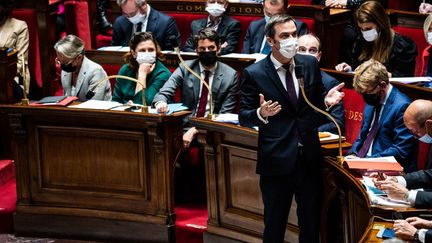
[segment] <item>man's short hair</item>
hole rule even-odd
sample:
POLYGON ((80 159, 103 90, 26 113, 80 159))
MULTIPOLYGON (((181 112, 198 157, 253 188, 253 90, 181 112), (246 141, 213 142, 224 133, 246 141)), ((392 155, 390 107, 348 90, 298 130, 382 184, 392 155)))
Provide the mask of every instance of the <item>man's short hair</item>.
MULTIPOLYGON (((146 2, 146 0, 135 0, 136 5, 139 6, 143 6, 146 2)), ((128 0, 118 0, 116 1, 118 6, 120 7, 125 4, 128 0)))
POLYGON ((366 92, 380 84, 381 81, 385 81, 388 85, 389 81, 388 72, 385 66, 381 63, 373 59, 371 59, 361 64, 361 65, 356 68, 354 77, 353 82, 353 86, 356 91, 361 94, 366 92))
POLYGON ((216 31, 210 28, 203 28, 205 29, 201 29, 194 37, 194 43, 196 47, 198 46, 198 42, 201 40, 203 40, 207 39, 211 41, 215 42, 216 46, 219 46, 220 44, 220 38, 216 31))
POLYGON ((289 21, 293 21, 294 24, 295 22, 295 20, 290 16, 286 14, 281 14, 273 16, 272 16, 268 22, 265 27, 265 32, 266 36, 273 38, 274 38, 275 32, 275 25, 285 23, 289 21))
POLYGON ((301 38, 306 38, 308 37, 313 38, 317 41, 318 45, 318 51, 322 50, 321 49, 321 42, 318 36, 313 33, 307 33, 309 34, 305 34, 301 36, 298 37, 301 38))

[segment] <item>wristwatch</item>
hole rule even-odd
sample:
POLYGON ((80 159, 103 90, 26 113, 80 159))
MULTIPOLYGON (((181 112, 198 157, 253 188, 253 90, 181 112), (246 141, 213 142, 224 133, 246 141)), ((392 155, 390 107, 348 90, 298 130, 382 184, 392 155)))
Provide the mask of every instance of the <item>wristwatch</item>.
POLYGON ((416 232, 415 232, 413 237, 415 238, 413 239, 415 243, 421 243, 420 239, 419 238, 419 234, 420 230, 416 230, 416 232))

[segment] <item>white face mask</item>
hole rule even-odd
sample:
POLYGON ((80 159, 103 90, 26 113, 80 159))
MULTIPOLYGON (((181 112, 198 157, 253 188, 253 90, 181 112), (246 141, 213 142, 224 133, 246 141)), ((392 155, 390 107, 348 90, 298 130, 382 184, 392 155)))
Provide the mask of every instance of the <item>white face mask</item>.
POLYGON ((427 41, 431 46, 432 44, 432 32, 427 32, 427 41))
POLYGON ((143 20, 144 18, 145 20, 145 15, 141 14, 140 10, 139 12, 138 10, 137 14, 136 14, 132 17, 128 17, 128 19, 131 23, 135 25, 136 24, 137 24, 143 20))
POLYGON ((222 15, 225 11, 225 6, 217 3, 212 3, 214 4, 207 4, 206 10, 210 15, 214 17, 218 17, 222 15))
POLYGON ((377 30, 373 28, 374 29, 372 29, 365 31, 361 31, 362 33, 363 38, 368 42, 371 42, 377 39, 378 35, 378 34, 377 30))
POLYGON ((419 141, 430 144, 432 144, 432 137, 430 136, 426 133, 425 135, 420 138, 419 137, 419 141))
POLYGON ((280 47, 279 51, 283 56, 287 58, 291 58, 295 56, 297 51, 298 42, 297 38, 289 38, 287 39, 282 40, 278 43, 280 43, 280 47))
POLYGON ((156 52, 139 52, 138 51, 136 61, 137 59, 138 64, 147 63, 152 64, 156 62, 156 52))

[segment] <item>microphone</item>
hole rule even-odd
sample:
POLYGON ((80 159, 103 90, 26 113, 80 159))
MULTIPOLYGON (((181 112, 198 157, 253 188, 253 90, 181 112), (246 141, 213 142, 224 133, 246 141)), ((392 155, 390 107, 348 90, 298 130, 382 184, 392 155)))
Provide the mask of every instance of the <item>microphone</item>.
POLYGON ((320 109, 311 103, 307 97, 305 92, 304 89, 304 83, 303 66, 301 65, 296 65, 295 68, 295 74, 297 78, 301 93, 304 99, 309 106, 316 111, 324 115, 330 119, 335 125, 338 131, 338 144, 339 154, 340 155, 336 156, 338 163, 342 164, 344 162, 344 158, 342 154, 342 137, 341 130, 339 125, 333 117, 332 115, 331 115, 327 112, 320 109))
POLYGON ((26 106, 30 105, 29 104, 29 100, 27 96, 27 92, 28 88, 26 84, 27 84, 26 66, 25 61, 24 53, 21 54, 22 68, 23 86, 23 97, 21 101, 21 105, 26 106))
POLYGON ((178 45, 177 38, 173 35, 169 37, 169 41, 170 40, 172 46, 174 47, 174 51, 175 51, 181 63, 190 73, 200 80, 201 83, 207 88, 209 97, 210 97, 210 102, 209 107, 210 105, 210 110, 208 115, 207 118, 211 120, 214 120, 216 116, 213 113, 213 95, 211 91, 211 87, 207 84, 203 78, 189 67, 184 61, 180 53, 180 50, 178 45))
POLYGON ((96 85, 86 93, 86 98, 91 99, 94 95, 95 94, 94 90, 102 83, 112 78, 120 78, 128 80, 134 82, 142 87, 142 104, 143 102, 142 112, 147 113, 148 113, 149 109, 146 103, 145 96, 145 88, 146 90, 145 81, 145 76, 144 79, 144 84, 143 84, 137 80, 137 79, 122 75, 110 75, 112 76, 108 76, 98 81, 96 85))

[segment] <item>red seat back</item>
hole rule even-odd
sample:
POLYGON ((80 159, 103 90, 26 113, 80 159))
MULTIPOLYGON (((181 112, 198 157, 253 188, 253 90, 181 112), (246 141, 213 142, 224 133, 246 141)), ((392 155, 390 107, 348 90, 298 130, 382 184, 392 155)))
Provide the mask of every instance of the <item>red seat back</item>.
POLYGON ((90 28, 89 11, 88 5, 87 1, 66 1, 64 4, 65 10, 65 14, 66 30, 68 34, 73 34, 79 37, 84 41, 86 46, 86 50, 92 49, 91 32, 90 28))
POLYGON ((404 36, 406 36, 412 39, 415 43, 417 47, 418 53, 417 57, 416 58, 416 65, 415 69, 414 76, 420 76, 422 71, 422 50, 423 50, 428 46, 429 46, 425 38, 424 32, 423 31, 422 26, 419 26, 419 28, 412 28, 400 26, 394 26, 393 29, 397 32, 404 36))
POLYGON ((429 159, 429 154, 431 147, 431 145, 426 143, 420 142, 419 143, 418 151, 417 166, 417 170, 423 170, 427 168, 427 164, 429 159))
POLYGON ((361 95, 357 93, 354 89, 347 88, 343 88, 343 92, 345 93, 343 105, 344 105, 345 117, 345 133, 346 139, 349 143, 353 143, 357 137, 360 132, 361 127, 363 118, 363 111, 365 104, 361 95))
POLYGON ((205 18, 208 16, 205 14, 185 13, 178 13, 166 12, 164 13, 174 18, 176 22, 178 28, 181 34, 180 36, 181 42, 181 46, 184 46, 190 34, 191 27, 191 23, 192 21, 198 19, 205 18))
MULTIPOLYGON (((31 78, 30 85, 30 90, 32 90, 32 87, 42 88, 42 78, 40 60, 40 54, 38 33, 38 29, 36 11, 32 9, 15 9, 12 13, 12 17, 26 22, 28 26, 29 36, 29 45, 28 64, 31 78)), ((48 48, 53 48, 51 47, 45 47, 48 48)))
POLYGON ((420 76, 424 76, 426 75, 427 65, 429 61, 430 55, 429 51, 430 51, 431 46, 428 46, 423 50, 422 55, 421 67, 420 76))
POLYGON ((387 5, 387 9, 391 9, 402 10, 407 11, 418 12, 418 1, 414 1, 404 0, 405 1, 397 0, 388 0, 387 5))

